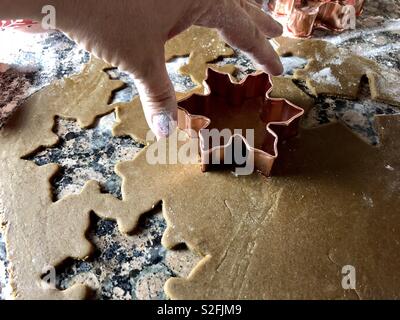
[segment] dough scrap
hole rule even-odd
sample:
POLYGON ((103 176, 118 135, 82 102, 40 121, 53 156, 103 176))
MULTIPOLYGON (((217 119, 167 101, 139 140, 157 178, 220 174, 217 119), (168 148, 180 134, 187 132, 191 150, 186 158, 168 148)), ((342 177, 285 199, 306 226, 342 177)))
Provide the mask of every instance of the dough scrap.
POLYGON ((381 101, 393 105, 400 106, 400 90, 398 84, 400 80, 400 73, 395 71, 384 69, 374 61, 352 54, 345 50, 323 40, 297 39, 281 37, 274 40, 279 45, 278 52, 281 56, 289 55, 293 55, 309 59, 309 62, 304 69, 296 70, 293 77, 296 79, 305 81, 308 87, 315 96, 324 95, 337 96, 356 100, 359 95, 360 84, 363 77, 368 76, 372 99, 381 101))
POLYGON ((395 105, 400 106, 400 84, 399 86, 400 78, 400 72, 393 71, 381 70, 379 73, 372 70, 366 73, 369 80, 371 89, 371 93, 372 99, 386 103, 390 103, 395 105))
POLYGON ((116 122, 113 128, 112 132, 114 136, 129 136, 134 140, 144 145, 147 145, 147 134, 149 131, 149 127, 146 121, 139 98, 137 97, 130 102, 121 104, 116 107, 116 122))
MULTIPOLYGON (((206 71, 210 64, 209 63, 221 57, 226 57, 234 55, 234 51, 223 42, 215 29, 203 28, 205 27, 192 26, 181 34, 167 42, 165 48, 165 58, 167 62, 176 57, 185 56, 189 55, 189 60, 188 64, 181 67, 180 71, 182 74, 190 76, 195 83, 201 86, 206 78, 206 71)), ((225 68, 231 68, 227 70, 232 71, 233 66, 223 67, 219 67, 223 71, 227 71, 225 68)), ((214 65, 210 65, 219 68, 214 65)))
MULTIPOLYGON (((154 135, 151 134, 150 130, 145 118, 139 97, 135 97, 131 102, 125 103, 120 103, 115 105, 116 121, 112 131, 114 136, 128 136, 143 145, 148 145, 154 141, 154 135)), ((196 88, 183 94, 176 91, 176 97, 177 101, 182 100, 195 93, 201 94, 203 92, 203 88, 196 88)))
POLYGON ((8 66, 0 63, 0 129, 4 126, 8 119, 19 105, 21 101, 29 95, 28 90, 30 86, 29 75, 26 74, 14 69, 12 69, 8 66))

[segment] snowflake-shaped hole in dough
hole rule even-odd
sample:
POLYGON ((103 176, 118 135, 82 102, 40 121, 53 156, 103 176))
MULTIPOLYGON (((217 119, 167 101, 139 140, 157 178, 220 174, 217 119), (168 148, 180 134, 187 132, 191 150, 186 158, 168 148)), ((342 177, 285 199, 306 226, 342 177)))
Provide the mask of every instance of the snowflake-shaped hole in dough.
POLYGON ((120 199, 121 199, 121 179, 114 171, 114 167, 118 162, 132 159, 137 152, 144 147, 128 137, 113 137, 111 130, 115 120, 114 113, 100 119, 95 127, 91 129, 81 129, 75 121, 58 118, 56 120, 54 131, 60 138, 60 142, 56 145, 50 148, 43 149, 27 158, 40 166, 52 163, 60 165, 60 172, 52 179, 53 195, 55 201, 63 198, 68 195, 79 193, 86 182, 90 180, 98 181, 102 187, 104 192, 109 193, 120 199))

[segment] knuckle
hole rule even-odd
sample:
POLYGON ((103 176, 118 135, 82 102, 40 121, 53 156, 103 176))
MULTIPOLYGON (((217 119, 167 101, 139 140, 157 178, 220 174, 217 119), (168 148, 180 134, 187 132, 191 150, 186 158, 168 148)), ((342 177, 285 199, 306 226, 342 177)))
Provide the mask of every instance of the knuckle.
MULTIPOLYGON (((171 89, 171 84, 170 86, 167 82, 166 84, 160 86, 154 87, 149 86, 144 92, 144 98, 143 96, 144 102, 145 102, 149 104, 154 104, 167 103, 175 100, 174 92, 171 89)), ((146 86, 146 84, 143 85, 146 86)))

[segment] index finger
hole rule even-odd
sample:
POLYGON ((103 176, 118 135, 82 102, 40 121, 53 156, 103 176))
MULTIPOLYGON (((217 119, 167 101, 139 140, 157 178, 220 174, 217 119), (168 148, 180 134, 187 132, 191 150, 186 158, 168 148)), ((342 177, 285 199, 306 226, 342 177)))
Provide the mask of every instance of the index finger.
POLYGON ((213 8, 208 12, 207 16, 199 21, 204 26, 218 29, 221 35, 228 44, 241 50, 247 54, 252 59, 254 63, 261 67, 262 70, 272 75, 280 75, 283 71, 283 67, 279 57, 267 39, 244 9, 234 1, 221 1, 213 8))

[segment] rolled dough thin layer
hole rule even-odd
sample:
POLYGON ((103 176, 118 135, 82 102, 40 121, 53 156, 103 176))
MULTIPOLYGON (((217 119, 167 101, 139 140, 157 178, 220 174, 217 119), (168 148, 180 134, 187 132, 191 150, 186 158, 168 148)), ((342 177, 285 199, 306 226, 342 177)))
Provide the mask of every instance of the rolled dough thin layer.
MULTIPOLYGON (((162 242, 169 249, 182 242, 205 257, 187 279, 171 279, 166 286, 167 293, 173 299, 190 299, 241 298, 245 299, 310 298, 399 298, 400 280, 396 273, 400 265, 399 242, 400 146, 397 136, 400 131, 400 116, 377 117, 377 126, 382 145, 377 148, 365 144, 339 124, 313 130, 303 130, 300 136, 281 148, 281 161, 274 178, 267 179, 257 174, 238 178, 228 172, 201 173, 199 165, 150 165, 146 159, 146 152, 156 145, 150 145, 133 160, 118 165, 116 171, 123 179, 123 201, 101 193, 97 182, 88 182, 81 194, 53 202, 49 181, 58 169, 55 165, 39 167, 21 158, 44 146, 53 146, 59 138, 51 131, 55 116, 74 118, 84 127, 92 124, 95 117, 112 111, 117 106, 107 104, 112 91, 123 84, 109 79, 103 71, 106 65, 94 59, 80 75, 56 83, 35 95, 17 112, 8 126, 0 132, 0 207, 2 223, 6 225, 7 252, 11 265, 11 279, 16 297, 20 299, 82 299, 89 293, 83 285, 76 285, 64 292, 42 286, 40 279, 45 267, 57 265, 69 257, 83 259, 91 254, 91 245, 84 236, 89 224, 89 213, 93 211, 103 218, 116 220, 122 233, 134 230, 140 216, 149 211, 161 200, 168 227, 162 242), (358 283, 355 291, 344 291, 341 285, 341 271, 344 264, 356 267, 358 283)), ((129 134, 145 141, 146 124, 137 100, 128 106, 116 129, 120 135, 129 134)))

